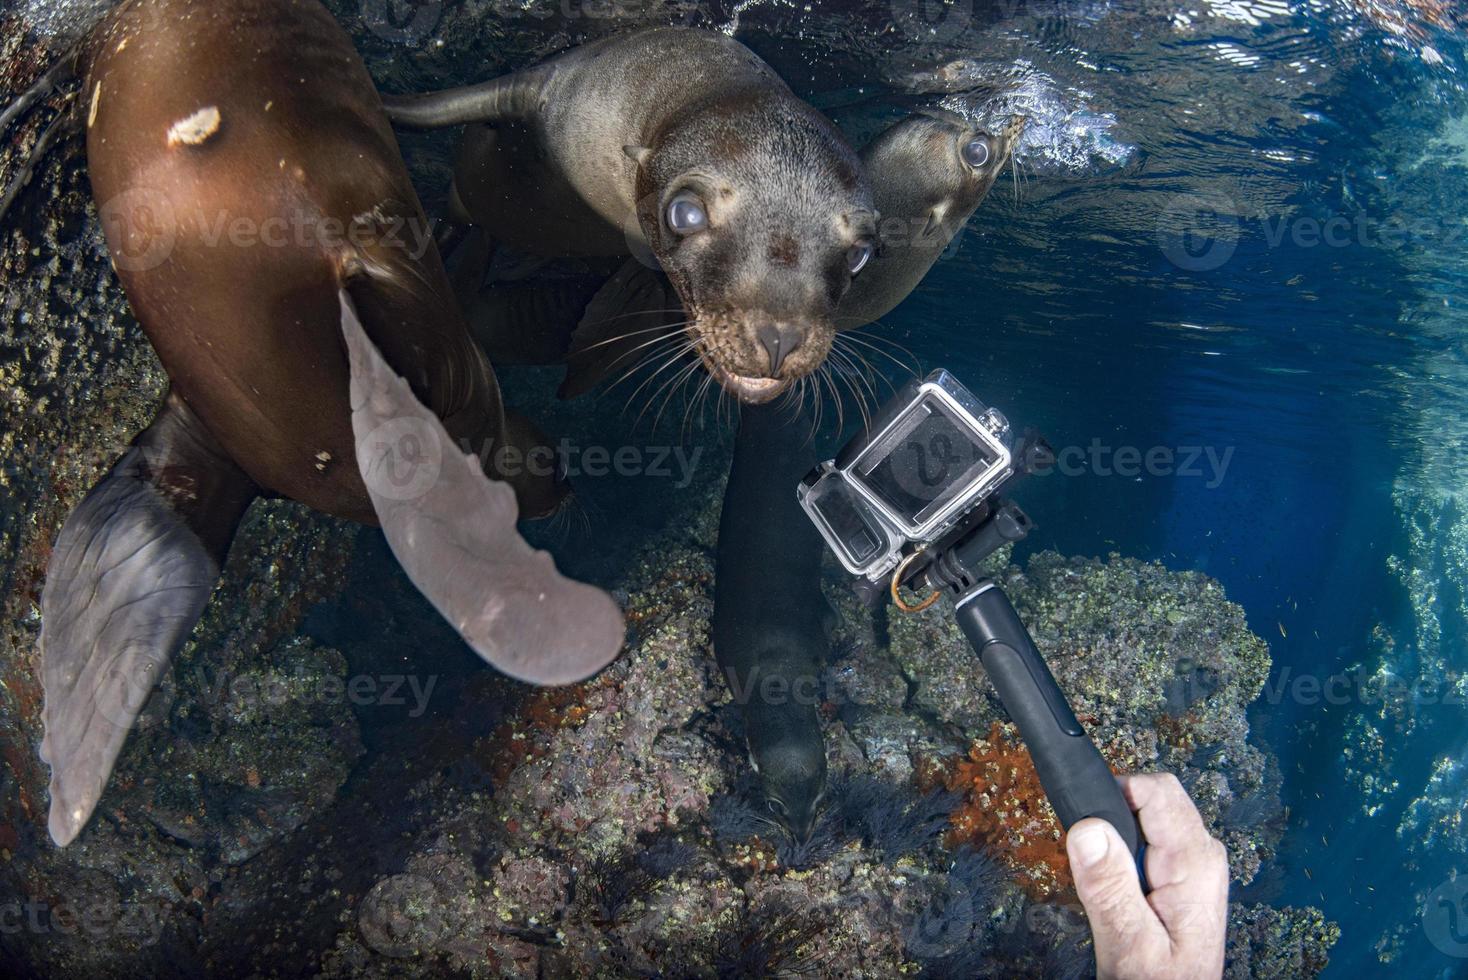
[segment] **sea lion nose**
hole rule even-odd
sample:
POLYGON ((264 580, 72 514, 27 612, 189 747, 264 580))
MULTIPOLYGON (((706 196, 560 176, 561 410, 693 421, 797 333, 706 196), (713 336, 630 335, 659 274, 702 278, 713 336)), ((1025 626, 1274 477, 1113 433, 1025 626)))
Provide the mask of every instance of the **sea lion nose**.
POLYGON ((802 339, 797 328, 788 324, 766 324, 758 329, 757 336, 769 355, 771 376, 777 374, 784 360, 799 347, 802 339))

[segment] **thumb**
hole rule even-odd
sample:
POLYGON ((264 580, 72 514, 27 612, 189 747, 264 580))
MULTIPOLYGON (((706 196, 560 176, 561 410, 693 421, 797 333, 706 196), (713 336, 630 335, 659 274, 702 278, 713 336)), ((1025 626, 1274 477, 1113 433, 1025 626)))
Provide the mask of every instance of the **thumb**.
POLYGON ((1134 859, 1116 830, 1106 820, 1087 818, 1074 824, 1067 835, 1066 845, 1078 896, 1086 912, 1093 935, 1098 963, 1117 963, 1128 953, 1137 954, 1143 945, 1159 935, 1166 942, 1166 932, 1142 892, 1134 859))

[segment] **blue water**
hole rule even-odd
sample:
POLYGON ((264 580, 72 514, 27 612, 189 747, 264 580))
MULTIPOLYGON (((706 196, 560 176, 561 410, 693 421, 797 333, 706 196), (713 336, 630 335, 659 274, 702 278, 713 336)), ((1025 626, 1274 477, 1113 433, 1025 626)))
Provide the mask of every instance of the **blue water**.
POLYGON ((1021 13, 971 42, 1002 49, 994 36, 1018 36, 1060 87, 1086 88, 1090 109, 1115 115, 1114 134, 1135 148, 1126 162, 1047 174, 1043 157, 1017 201, 1001 186, 978 214, 957 257, 936 267, 923 290, 882 325, 927 364, 946 363, 1014 418, 1040 426, 1057 446, 1212 447, 1224 473, 1121 476, 1094 465, 1081 475, 1033 481, 1020 494, 1042 528, 1026 546, 1100 555, 1113 550, 1215 575, 1271 647, 1276 670, 1252 720, 1279 756, 1289 817, 1277 865, 1255 888, 1277 902, 1318 905, 1343 928, 1328 976, 1468 974, 1451 878, 1464 866, 1464 778, 1452 762, 1464 755, 1468 708, 1430 701, 1388 712, 1345 682, 1352 675, 1453 681, 1463 672, 1463 521, 1458 495, 1465 469, 1462 286, 1468 155, 1454 136, 1467 109, 1461 36, 1427 24, 1409 39, 1343 8, 1294 8, 1260 22, 1208 21, 1202 31, 1181 31, 1114 5, 1085 18, 1050 18, 1061 40, 1046 40, 1043 19, 1021 13), (1178 194, 1224 200, 1225 216, 1177 213, 1178 194), (1336 681, 1336 705, 1300 677, 1336 681), (1400 220, 1406 241, 1375 234, 1400 220))

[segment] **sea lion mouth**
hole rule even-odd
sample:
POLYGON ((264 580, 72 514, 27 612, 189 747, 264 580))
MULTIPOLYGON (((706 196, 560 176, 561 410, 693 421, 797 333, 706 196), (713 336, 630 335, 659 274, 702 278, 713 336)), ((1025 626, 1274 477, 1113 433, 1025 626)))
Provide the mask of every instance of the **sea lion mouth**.
POLYGON ((791 382, 787 379, 742 375, 727 369, 718 364, 710 357, 703 355, 702 360, 706 369, 723 388, 736 396, 741 403, 754 405, 767 402, 789 389, 791 382))

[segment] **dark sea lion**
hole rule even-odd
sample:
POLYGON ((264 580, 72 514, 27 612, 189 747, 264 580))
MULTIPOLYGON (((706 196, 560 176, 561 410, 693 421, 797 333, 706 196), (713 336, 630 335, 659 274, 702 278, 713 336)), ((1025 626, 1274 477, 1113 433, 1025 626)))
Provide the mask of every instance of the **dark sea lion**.
POLYGON ((748 753, 773 816, 801 842, 810 838, 826 788, 826 752, 818 710, 828 639, 825 628, 830 611, 821 589, 824 542, 796 500, 796 487, 815 461, 809 422, 803 423, 796 405, 742 406, 734 455, 720 521, 712 631, 715 656, 744 715, 748 753))
MULTIPOLYGON (((906 298, 953 242, 1010 161, 1026 122, 1023 116, 1012 116, 998 134, 976 129, 955 113, 923 112, 906 117, 880 133, 859 154, 879 211, 880 247, 840 301, 835 318, 839 332, 855 329, 880 319, 906 298)), ((599 287, 586 278, 558 284, 498 283, 482 288, 467 310, 472 327, 496 359, 568 364, 561 396, 573 398, 624 372, 653 351, 660 336, 676 332, 686 317, 678 307, 677 295, 655 271, 634 260, 599 287)))
POLYGON ((513 676, 540 683, 567 683, 590 675, 613 659, 623 640, 622 616, 607 594, 560 577, 547 555, 531 551, 515 533, 516 514, 553 506, 561 494, 552 467, 509 483, 487 477, 475 457, 455 449, 542 438, 506 415, 493 372, 470 338, 435 248, 402 233, 428 227, 370 78, 345 33, 316 0, 131 0, 109 15, 78 54, 89 173, 112 259, 132 307, 171 378, 172 388, 159 417, 68 518, 54 547, 42 599, 41 673, 45 692, 43 758, 52 766, 50 832, 59 845, 73 840, 97 804, 127 731, 207 602, 242 514, 258 494, 290 497, 326 513, 381 525, 413 582, 486 660, 513 676))
MULTIPOLYGON (((720 523, 713 623, 714 652, 745 715, 749 752, 773 816, 798 840, 808 840, 826 790, 826 753, 816 705, 829 642, 822 623, 829 610, 820 587, 825 544, 796 500, 795 486, 818 460, 809 425, 800 425, 778 406, 744 407, 720 523)), ((1009 159, 1025 120, 1014 116, 998 136, 976 131, 957 117, 921 115, 906 118, 878 135, 861 153, 881 214, 883 248, 840 303, 837 325, 846 330, 875 321, 898 305, 918 284, 985 197, 1009 159)))
POLYGON ((668 276, 688 314, 688 343, 722 386, 747 403, 767 402, 822 364, 831 345, 837 305, 875 248, 875 213, 858 158, 828 119, 796 97, 775 73, 746 48, 727 36, 684 28, 659 28, 593 42, 520 73, 475 86, 427 95, 387 98, 389 116, 399 125, 424 128, 472 123, 458 160, 452 197, 454 214, 525 252, 550 256, 615 256, 649 252, 668 276))
MULTIPOLYGON (((825 790, 825 747, 811 692, 816 689, 828 646, 821 620, 827 609, 818 584, 824 545, 796 501, 793 487, 817 460, 808 421, 800 425, 788 409, 745 407, 741 414, 734 461, 723 504, 713 626, 715 652, 745 716, 749 753, 774 814, 797 838, 808 834, 825 790)), ((875 137, 860 154, 880 210, 882 248, 839 303, 837 325, 851 330, 880 318, 904 300, 947 249, 1007 165, 1026 120, 1013 116, 998 134, 976 130, 956 114, 924 112, 904 118, 875 137)), ((656 271, 632 259, 607 281, 591 277, 556 284, 498 283, 480 290, 469 315, 497 359, 568 364, 562 397, 574 397, 631 368, 683 320, 676 296, 656 271), (531 330, 507 331, 506 324, 532 323, 531 330)))

